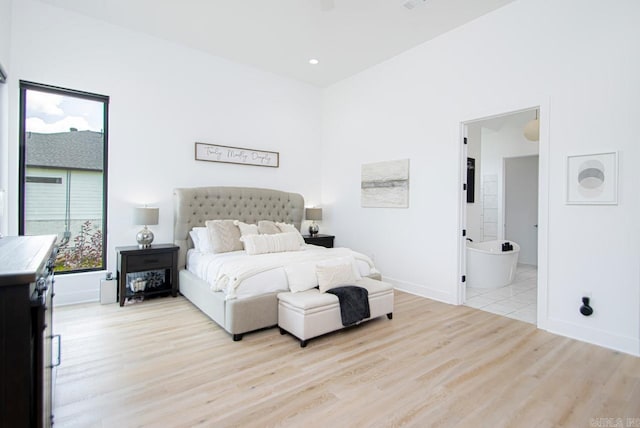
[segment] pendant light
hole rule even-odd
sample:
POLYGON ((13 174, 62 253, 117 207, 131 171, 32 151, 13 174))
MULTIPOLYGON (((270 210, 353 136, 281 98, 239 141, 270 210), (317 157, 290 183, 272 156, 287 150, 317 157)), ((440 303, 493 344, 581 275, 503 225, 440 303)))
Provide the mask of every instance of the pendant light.
POLYGON ((536 108, 536 114, 535 119, 530 121, 525 125, 524 130, 524 135, 527 140, 537 142, 539 139, 539 126, 538 111, 536 108))

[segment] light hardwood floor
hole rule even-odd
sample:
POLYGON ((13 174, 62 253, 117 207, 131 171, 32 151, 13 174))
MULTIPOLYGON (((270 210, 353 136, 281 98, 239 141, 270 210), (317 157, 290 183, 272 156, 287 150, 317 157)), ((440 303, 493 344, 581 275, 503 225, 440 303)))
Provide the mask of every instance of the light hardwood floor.
POLYGON ((276 328, 247 335, 238 343, 182 297, 154 299, 128 306, 90 304, 55 308, 55 330, 62 334, 63 346, 55 393, 55 427, 320 426, 324 427, 451 426, 470 427, 587 427, 619 422, 624 426, 640 426, 640 359, 538 330, 533 325, 463 306, 450 306, 397 291, 393 321, 383 317, 343 331, 312 340, 304 350, 290 335, 281 336, 276 328))

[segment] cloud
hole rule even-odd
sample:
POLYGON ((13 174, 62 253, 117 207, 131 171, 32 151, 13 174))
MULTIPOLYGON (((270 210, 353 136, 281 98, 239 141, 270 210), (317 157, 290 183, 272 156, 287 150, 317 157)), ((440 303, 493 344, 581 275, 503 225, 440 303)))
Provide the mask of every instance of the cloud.
POLYGON ((59 121, 51 123, 46 123, 43 119, 36 117, 31 117, 26 119, 26 132, 49 133, 68 132, 71 128, 75 128, 80 131, 85 130, 90 130, 100 132, 100 129, 91 129, 89 124, 86 118, 77 116, 68 116, 59 121))
POLYGON ((31 90, 27 92, 27 105, 30 111, 38 113, 42 113, 53 116, 64 116, 64 111, 58 106, 62 103, 64 96, 31 90))

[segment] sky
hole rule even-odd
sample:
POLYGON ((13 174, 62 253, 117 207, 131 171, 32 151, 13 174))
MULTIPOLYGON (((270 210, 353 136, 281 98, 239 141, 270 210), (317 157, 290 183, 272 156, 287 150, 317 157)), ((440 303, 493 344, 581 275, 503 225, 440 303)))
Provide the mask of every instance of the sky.
POLYGON ((73 127, 80 131, 87 130, 99 132, 103 130, 104 104, 101 102, 38 91, 29 89, 27 93, 26 112, 26 132, 49 133, 67 132, 73 127))

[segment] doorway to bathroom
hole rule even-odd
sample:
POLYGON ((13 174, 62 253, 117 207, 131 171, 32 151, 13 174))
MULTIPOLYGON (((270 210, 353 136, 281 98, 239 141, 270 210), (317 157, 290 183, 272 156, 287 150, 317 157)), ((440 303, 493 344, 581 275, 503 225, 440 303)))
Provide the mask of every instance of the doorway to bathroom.
MULTIPOLYGON (((538 108, 525 110, 466 123, 467 193, 465 208, 465 247, 479 247, 479 242, 486 248, 493 246, 500 252, 503 243, 508 242, 516 249, 499 254, 491 254, 488 259, 492 266, 478 270, 476 251, 473 257, 474 269, 469 269, 469 260, 463 268, 466 275, 463 303, 468 306, 533 324, 537 324, 538 272, 538 230, 539 137, 525 134, 525 130, 538 120, 538 108), (504 256, 505 263, 494 264, 494 259, 504 256), (518 253, 517 263, 510 257, 508 253, 518 253)), ((464 260, 469 250, 465 248, 464 260)))

